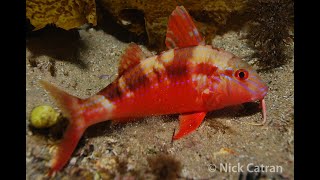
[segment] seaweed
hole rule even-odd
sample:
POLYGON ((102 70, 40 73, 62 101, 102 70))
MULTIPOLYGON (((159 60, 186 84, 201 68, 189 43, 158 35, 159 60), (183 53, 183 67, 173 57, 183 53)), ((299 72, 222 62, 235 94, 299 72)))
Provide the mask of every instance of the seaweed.
POLYGON ((269 70, 278 67, 282 66, 288 62, 288 57, 285 52, 286 45, 286 41, 290 36, 290 31, 293 30, 294 9, 294 4, 292 0, 253 0, 248 3, 248 7, 247 11, 251 17, 251 25, 248 32, 247 37, 249 41, 249 45, 256 50, 256 53, 252 56, 258 58, 257 64, 265 70, 269 70))

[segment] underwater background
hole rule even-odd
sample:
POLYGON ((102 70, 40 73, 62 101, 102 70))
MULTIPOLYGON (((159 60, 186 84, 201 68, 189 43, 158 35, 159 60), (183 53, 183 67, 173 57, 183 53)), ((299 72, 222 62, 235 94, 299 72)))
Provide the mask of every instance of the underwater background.
POLYGON ((293 1, 283 0, 256 0, 246 1, 242 0, 186 1, 160 1, 146 0, 134 1, 110 0, 60 1, 48 0, 41 4, 33 0, 26 0, 28 30, 26 40, 26 68, 27 72, 26 87, 27 98, 26 111, 26 142, 26 179, 44 179, 48 170, 54 146, 61 137, 65 124, 64 120, 51 128, 39 129, 30 126, 29 119, 32 109, 40 105, 50 105, 58 111, 58 107, 38 83, 42 79, 52 83, 73 95, 82 98, 90 97, 112 82, 117 76, 120 57, 130 42, 136 42, 143 50, 156 54, 165 50, 164 41, 168 16, 177 5, 183 5, 190 13, 200 31, 206 39, 206 43, 230 52, 242 58, 257 69, 261 77, 270 88, 266 97, 267 111, 267 124, 263 126, 250 126, 243 122, 261 122, 261 113, 256 103, 246 103, 239 107, 232 107, 208 113, 204 121, 197 131, 171 144, 172 133, 178 128, 177 115, 147 117, 136 121, 123 124, 113 124, 109 121, 89 127, 80 141, 68 165, 52 179, 182 179, 238 179, 250 177, 254 179, 293 179, 294 155, 294 109, 294 85, 293 49, 294 45, 293 18, 293 1), (244 169, 251 163, 256 166, 282 166, 282 172, 249 173, 231 172, 223 172, 218 165, 226 163, 230 165, 244 165, 244 169))

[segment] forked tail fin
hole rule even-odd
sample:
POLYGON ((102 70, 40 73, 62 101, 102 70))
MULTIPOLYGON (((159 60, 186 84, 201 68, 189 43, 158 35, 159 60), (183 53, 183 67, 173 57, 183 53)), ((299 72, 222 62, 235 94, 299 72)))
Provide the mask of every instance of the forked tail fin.
POLYGON ((80 139, 87 126, 86 125, 81 111, 80 104, 80 99, 69 94, 61 90, 49 83, 44 81, 40 81, 40 82, 44 89, 48 91, 55 100, 65 116, 69 119, 69 124, 65 132, 62 140, 58 146, 57 152, 52 160, 51 168, 48 175, 51 176, 54 172, 58 171, 64 167, 70 158, 80 139))

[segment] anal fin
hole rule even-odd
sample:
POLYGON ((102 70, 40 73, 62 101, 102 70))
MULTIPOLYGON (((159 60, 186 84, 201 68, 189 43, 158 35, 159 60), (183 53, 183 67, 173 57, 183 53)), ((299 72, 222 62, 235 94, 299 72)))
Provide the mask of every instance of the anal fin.
POLYGON ((173 141, 174 140, 180 139, 180 138, 185 136, 197 129, 201 124, 206 114, 206 112, 200 112, 196 113, 188 114, 183 114, 179 116, 180 126, 179 132, 173 137, 173 141))

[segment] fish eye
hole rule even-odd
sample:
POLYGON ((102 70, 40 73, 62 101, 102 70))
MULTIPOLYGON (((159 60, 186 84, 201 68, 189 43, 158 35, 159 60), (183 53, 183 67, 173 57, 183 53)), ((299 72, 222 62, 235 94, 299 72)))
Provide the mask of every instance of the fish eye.
POLYGON ((237 70, 235 73, 235 77, 240 80, 244 80, 248 78, 249 74, 247 70, 241 69, 237 70))

